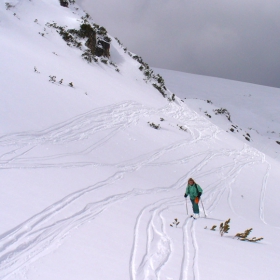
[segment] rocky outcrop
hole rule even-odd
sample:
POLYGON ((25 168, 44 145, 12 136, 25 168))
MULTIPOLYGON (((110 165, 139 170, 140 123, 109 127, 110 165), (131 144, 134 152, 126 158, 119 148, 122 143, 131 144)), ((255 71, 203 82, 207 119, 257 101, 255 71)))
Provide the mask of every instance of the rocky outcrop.
POLYGON ((104 56, 109 58, 110 56, 110 42, 108 42, 103 39, 99 39, 96 47, 95 54, 96 55, 100 57, 100 56, 104 56))
POLYGON ((93 55, 95 55, 96 51, 96 44, 97 40, 96 39, 96 34, 93 29, 92 31, 88 36, 88 38, 85 44, 86 46, 87 47, 88 47, 93 55))
POLYGON ((91 25, 87 24, 82 24, 81 27, 80 31, 81 37, 86 38, 88 38, 85 44, 90 50, 92 54, 97 56, 99 57, 103 56, 106 57, 110 57, 110 38, 106 36, 107 31, 103 28, 97 29, 97 31, 95 31, 91 25))
POLYGON ((69 5, 69 4, 68 0, 60 0, 60 5, 64 7, 68 7, 69 5))

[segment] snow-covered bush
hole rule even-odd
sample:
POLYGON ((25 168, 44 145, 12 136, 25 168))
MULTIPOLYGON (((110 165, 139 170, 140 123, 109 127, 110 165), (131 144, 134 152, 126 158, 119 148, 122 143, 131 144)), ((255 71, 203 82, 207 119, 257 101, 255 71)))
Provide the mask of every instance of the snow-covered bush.
POLYGON ((94 62, 98 62, 98 60, 96 56, 92 54, 93 53, 89 50, 91 49, 88 49, 84 51, 82 55, 82 57, 90 63, 94 61, 94 62))
POLYGON ((100 61, 105 64, 109 63, 108 62, 108 60, 103 58, 101 58, 100 61))
POLYGON ((144 80, 149 81, 151 81, 153 86, 162 94, 164 98, 167 96, 166 92, 167 90, 164 83, 164 79, 158 74, 156 75, 154 74, 152 69, 150 69, 149 65, 143 61, 143 60, 140 56, 136 55, 131 55, 133 54, 129 53, 132 58, 139 62, 141 64, 139 68, 140 71, 142 71, 145 77, 144 80))
POLYGON ((221 109, 216 109, 212 110, 214 111, 216 115, 221 114, 226 116, 229 121, 231 121, 231 117, 230 114, 227 109, 223 108, 219 108, 221 109))
POLYGON ((34 65, 34 72, 36 73, 40 73, 36 67, 34 65))
POLYGON ((175 101, 175 94, 173 93, 171 97, 168 98, 169 101, 172 102, 170 101, 175 101))
POLYGON ((160 128, 160 124, 157 125, 153 123, 148 122, 150 126, 154 128, 155 129, 159 129, 160 128))
POLYGON ((15 6, 11 4, 8 2, 5 3, 6 9, 7 10, 8 10, 15 7, 15 6))
POLYGON ((56 81, 56 76, 51 76, 50 74, 49 79, 50 77, 49 81, 53 83, 57 82, 56 81))
POLYGON ((183 126, 177 124, 177 125, 179 128, 179 129, 184 131, 187 132, 187 128, 186 128, 183 126))

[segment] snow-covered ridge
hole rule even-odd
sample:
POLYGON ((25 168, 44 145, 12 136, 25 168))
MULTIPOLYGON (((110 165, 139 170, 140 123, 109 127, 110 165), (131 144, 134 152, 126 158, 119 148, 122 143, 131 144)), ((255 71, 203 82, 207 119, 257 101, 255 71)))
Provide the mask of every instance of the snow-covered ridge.
POLYGON ((254 147, 274 158, 280 161, 280 117, 278 108, 280 103, 280 89, 233 81, 210 77, 206 77, 168 70, 160 69, 155 69, 166 78, 166 82, 169 88, 174 92, 192 108, 200 114, 209 118, 209 120, 244 142, 248 141, 254 147))
POLYGON ((0 120, 0 185, 1 189, 0 210, 0 279, 16 280, 83 279, 181 279, 271 279, 278 274, 280 213, 278 200, 279 164, 264 153, 255 148, 244 138, 239 140, 218 124, 212 123, 208 117, 192 109, 192 103, 179 96, 184 88, 178 86, 178 98, 166 88, 162 77, 154 74, 141 57, 131 53, 117 39, 106 33, 102 34, 110 39, 110 57, 93 55, 91 63, 81 56, 89 48, 85 45, 88 39, 81 36, 81 24, 89 24, 97 33, 99 29, 90 17, 75 4, 62 7, 59 0, 11 1, 8 9, 4 2, 0 6, 0 62, 0 120), (193 177, 203 190, 200 208, 201 217, 195 221, 188 214, 192 213, 190 200, 183 199, 188 177, 193 177), (258 243, 242 242, 233 236, 253 227, 252 236, 265 238, 258 243), (210 230, 214 225, 218 225, 231 218, 230 229, 222 238, 218 231, 210 230), (73 35, 74 45, 63 39, 64 31, 73 35), (181 223, 176 227, 169 226, 175 218, 181 223))

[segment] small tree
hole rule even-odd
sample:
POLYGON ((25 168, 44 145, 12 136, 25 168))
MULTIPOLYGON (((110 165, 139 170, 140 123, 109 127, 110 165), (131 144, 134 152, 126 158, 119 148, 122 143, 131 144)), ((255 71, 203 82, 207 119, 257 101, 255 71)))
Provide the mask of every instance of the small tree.
POLYGON ((228 232, 230 228, 229 223, 230 223, 230 219, 229 219, 223 223, 220 224, 220 233, 222 237, 224 234, 224 233, 228 233, 228 232))

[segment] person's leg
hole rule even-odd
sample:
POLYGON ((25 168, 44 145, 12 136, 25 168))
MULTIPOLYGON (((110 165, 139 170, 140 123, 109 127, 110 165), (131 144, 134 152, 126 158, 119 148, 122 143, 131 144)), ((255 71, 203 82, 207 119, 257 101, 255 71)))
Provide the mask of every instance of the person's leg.
POLYGON ((195 201, 191 199, 193 209, 193 213, 195 214, 199 214, 199 207, 197 203, 195 203, 195 201))

